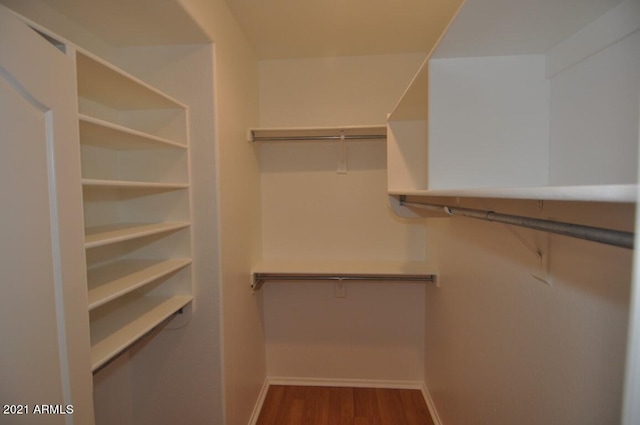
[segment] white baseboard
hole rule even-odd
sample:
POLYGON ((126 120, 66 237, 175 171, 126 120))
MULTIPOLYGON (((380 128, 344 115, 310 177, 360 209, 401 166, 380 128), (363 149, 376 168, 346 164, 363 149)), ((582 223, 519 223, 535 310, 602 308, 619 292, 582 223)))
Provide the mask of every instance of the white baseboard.
POLYGON ((266 378, 264 382, 255 405, 249 421, 249 425, 255 425, 257 422, 263 405, 269 388, 269 378, 266 378))
POLYGON ((412 381, 394 381, 372 380, 327 379, 319 378, 275 377, 267 377, 261 390, 250 418, 249 425, 255 425, 257 421, 269 388, 272 385, 311 386, 340 387, 377 388, 402 389, 419 389, 422 394, 429 409, 434 425, 442 425, 433 401, 424 382, 412 381))
POLYGON ((442 423, 437 412, 437 410, 429 392, 426 386, 426 384, 422 383, 421 390, 424 398, 429 410, 434 425, 442 425, 442 423))
POLYGON ((268 377, 267 379, 270 385, 286 385, 309 386, 340 387, 375 388, 404 389, 422 389, 424 383, 416 381, 397 381, 375 380, 351 379, 336 379, 314 378, 268 377))

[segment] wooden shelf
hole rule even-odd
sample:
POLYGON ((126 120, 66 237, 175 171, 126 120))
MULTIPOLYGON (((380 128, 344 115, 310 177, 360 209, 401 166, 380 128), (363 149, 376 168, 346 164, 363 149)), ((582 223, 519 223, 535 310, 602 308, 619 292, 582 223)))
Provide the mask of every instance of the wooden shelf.
POLYGON ((179 183, 168 183, 146 182, 111 180, 91 179, 82 179, 82 185, 86 188, 102 188, 125 189, 146 189, 169 190, 189 189, 189 184, 179 183))
POLYGON ((168 109, 185 108, 185 105, 171 98, 144 82, 114 67, 108 63, 88 53, 79 51, 76 56, 78 80, 78 94, 82 97, 119 110, 127 110, 168 109))
POLYGON ((111 359, 115 357, 157 326, 177 312, 193 300, 192 296, 174 296, 169 298, 153 297, 142 298, 130 301, 111 314, 106 314, 91 321, 91 363, 93 372, 104 365, 111 359))
POLYGON ((83 114, 79 114, 80 139, 82 144, 120 150, 135 150, 169 148, 187 149, 187 146, 181 143, 160 137, 103 120, 83 114))
POLYGON ((316 280, 325 281, 347 280, 370 281, 382 280, 392 282, 408 281, 413 282, 430 282, 435 283, 437 279, 435 268, 422 262, 394 262, 382 261, 360 262, 328 261, 275 261, 271 262, 263 262, 255 266, 253 270, 251 287, 255 290, 259 290, 264 282, 268 280, 279 281, 312 281, 316 280))
POLYGON ((120 297, 161 278, 169 275, 191 264, 191 259, 140 260, 122 260, 106 265, 93 268, 88 270, 88 285, 89 289, 88 296, 88 308, 91 310, 120 297))
POLYGON ((168 232, 185 228, 191 225, 187 222, 170 223, 136 223, 116 224, 92 227, 85 229, 85 248, 92 248, 157 234, 168 232))

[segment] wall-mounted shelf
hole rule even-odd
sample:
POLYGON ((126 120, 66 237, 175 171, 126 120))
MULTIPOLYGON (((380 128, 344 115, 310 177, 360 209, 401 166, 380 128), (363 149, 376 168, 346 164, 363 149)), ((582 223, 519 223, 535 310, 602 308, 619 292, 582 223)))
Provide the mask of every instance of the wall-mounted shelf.
POLYGON ((501 0, 466 0, 436 46, 419 69, 388 118, 388 194, 433 197, 470 197, 613 202, 636 202, 638 135, 638 107, 637 81, 640 76, 640 8, 637 1, 628 0, 613 4, 604 0, 585 0, 577 6, 573 2, 552 0, 523 1, 506 8, 501 0))
POLYGON ((346 262, 336 261, 314 262, 303 262, 264 262, 254 267, 251 284, 252 290, 259 290, 265 282, 270 281, 375 281, 398 282, 423 282, 436 283, 438 275, 423 262, 346 262))
POLYGON ((280 147, 284 144, 290 147, 292 142, 298 143, 303 142, 328 142, 333 144, 338 148, 336 169, 338 174, 347 174, 347 142, 364 142, 385 141, 387 138, 387 126, 371 125, 373 126, 318 127, 264 128, 249 129, 247 137, 249 142, 274 143, 270 146, 276 146, 280 147))
POLYGON ((144 82, 122 71, 105 61, 86 52, 81 52, 77 55, 78 79, 78 92, 81 97, 93 100, 112 108, 124 110, 131 109, 164 109, 180 107, 186 107, 158 90, 144 82))
POLYGON ((101 309, 94 310, 91 315, 91 359, 92 371, 95 371, 134 343, 192 301, 193 296, 174 296, 169 298, 159 297, 145 297, 120 302, 116 311, 105 306, 101 309))
POLYGON ((166 148, 187 149, 184 144, 165 138, 156 136, 148 133, 132 129, 121 125, 83 114, 79 114, 79 125, 82 144, 113 149, 129 150, 152 149, 166 148))
POLYGON ((269 128, 257 128, 248 130, 248 141, 255 142, 298 141, 330 141, 353 140, 382 140, 386 139, 387 129, 385 125, 373 125, 371 126, 355 126, 327 127, 269 128))
POLYGON ((89 310, 92 310, 135 290, 178 271, 191 264, 191 259, 168 259, 162 260, 134 259, 118 260, 106 265, 102 265, 88 270, 88 292, 89 310))
POLYGON ((82 179, 82 184, 84 188, 99 188, 122 189, 145 189, 168 190, 188 189, 190 185, 181 183, 164 183, 154 182, 132 181, 109 180, 93 179, 82 179))
POLYGON ((251 287, 255 290, 259 290, 265 282, 270 281, 378 281, 401 282, 425 282, 436 283, 436 276, 429 274, 425 275, 395 274, 381 274, 369 273, 355 274, 344 273, 340 274, 310 273, 259 273, 253 272, 254 282, 251 287))
POLYGON ((167 222, 163 223, 130 223, 106 225, 102 226, 90 227, 85 229, 85 248, 91 248, 116 243, 138 238, 179 230, 190 226, 190 223, 176 223, 167 222))
POLYGON ((579 201, 610 202, 636 202, 637 184, 621 184, 619 185, 596 185, 562 186, 527 187, 509 188, 479 188, 463 189, 419 190, 389 191, 389 195, 396 196, 449 197, 490 198, 546 200, 579 201))

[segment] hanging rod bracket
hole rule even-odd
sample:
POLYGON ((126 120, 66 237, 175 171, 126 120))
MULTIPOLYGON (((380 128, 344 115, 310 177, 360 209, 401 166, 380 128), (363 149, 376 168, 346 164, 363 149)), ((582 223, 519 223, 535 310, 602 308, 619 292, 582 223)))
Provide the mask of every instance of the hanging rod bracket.
POLYGON ((433 274, 378 274, 356 273, 341 274, 323 273, 272 273, 254 272, 251 287, 254 291, 260 290, 264 283, 268 281, 335 281, 339 282, 348 281, 376 281, 399 282, 420 282, 437 283, 437 275, 433 274))
POLYGON ((550 251, 550 235, 548 232, 545 236, 544 248, 538 248, 528 240, 517 230, 515 226, 507 224, 503 225, 526 249, 536 257, 538 273, 532 273, 531 276, 538 281, 550 286, 552 286, 551 276, 549 263, 550 251))
POLYGON ((340 137, 338 147, 338 155, 337 170, 337 174, 347 174, 347 147, 345 135, 344 130, 340 130, 340 137))

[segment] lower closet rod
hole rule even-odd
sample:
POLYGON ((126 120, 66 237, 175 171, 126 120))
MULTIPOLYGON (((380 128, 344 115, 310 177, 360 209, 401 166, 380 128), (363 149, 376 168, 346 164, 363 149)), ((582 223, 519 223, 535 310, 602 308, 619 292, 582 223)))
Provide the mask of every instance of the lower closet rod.
POLYGON ((415 202, 407 202, 404 197, 400 197, 400 204, 406 206, 413 206, 446 213, 452 216, 462 216, 523 227, 601 243, 629 249, 634 249, 634 233, 609 229, 556 221, 499 213, 493 211, 456 207, 434 204, 415 202))

